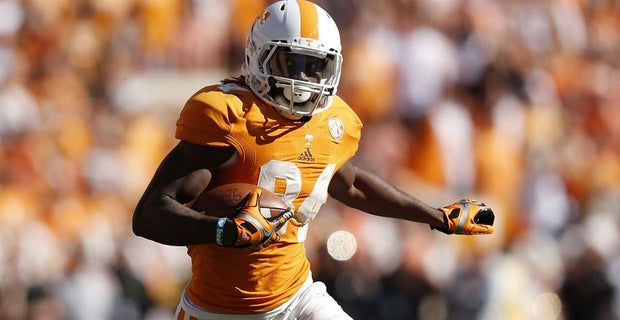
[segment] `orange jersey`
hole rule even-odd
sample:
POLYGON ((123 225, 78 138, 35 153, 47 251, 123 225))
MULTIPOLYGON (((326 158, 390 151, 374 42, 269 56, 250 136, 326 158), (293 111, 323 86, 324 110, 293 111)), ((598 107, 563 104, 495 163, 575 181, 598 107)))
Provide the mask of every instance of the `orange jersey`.
POLYGON ((362 124, 353 110, 339 97, 334 98, 331 107, 316 114, 308 122, 292 121, 281 117, 274 108, 264 103, 246 87, 235 83, 229 83, 203 88, 188 100, 177 122, 176 137, 187 142, 208 146, 232 146, 237 150, 238 160, 234 165, 215 173, 208 188, 232 182, 241 182, 259 185, 275 193, 295 209, 295 216, 280 231, 280 240, 259 250, 223 248, 213 244, 188 246, 188 253, 192 260, 192 277, 186 291, 187 296, 197 305, 213 312, 240 314, 260 313, 274 309, 287 301, 302 285, 308 276, 310 267, 305 254, 304 243, 307 225, 314 217, 327 198, 327 188, 333 175, 357 150, 362 124))

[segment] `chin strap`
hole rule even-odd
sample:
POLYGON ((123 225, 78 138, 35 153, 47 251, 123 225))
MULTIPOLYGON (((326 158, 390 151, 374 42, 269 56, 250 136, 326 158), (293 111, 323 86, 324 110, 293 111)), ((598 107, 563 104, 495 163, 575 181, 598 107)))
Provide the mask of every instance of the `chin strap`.
POLYGON ((274 107, 275 110, 282 116, 290 120, 298 120, 303 116, 296 115, 286 110, 284 110, 280 108, 274 107))
POLYGON ((291 113, 281 109, 277 108, 274 107, 274 108, 280 115, 289 120, 293 121, 297 121, 302 122, 304 123, 309 121, 312 117, 313 116, 303 116, 295 115, 291 113))

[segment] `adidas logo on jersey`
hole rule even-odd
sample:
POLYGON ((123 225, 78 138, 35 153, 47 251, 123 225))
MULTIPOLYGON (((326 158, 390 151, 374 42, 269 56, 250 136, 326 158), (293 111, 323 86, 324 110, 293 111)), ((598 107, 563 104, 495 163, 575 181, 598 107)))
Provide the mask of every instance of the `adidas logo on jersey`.
POLYGON ((316 161, 311 152, 309 148, 305 148, 307 149, 298 156, 298 160, 307 161, 313 162, 316 161))

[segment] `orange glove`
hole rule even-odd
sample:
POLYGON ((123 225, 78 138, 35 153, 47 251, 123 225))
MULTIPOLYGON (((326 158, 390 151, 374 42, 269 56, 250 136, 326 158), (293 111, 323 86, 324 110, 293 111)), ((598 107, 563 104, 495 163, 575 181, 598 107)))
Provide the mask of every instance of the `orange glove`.
POLYGON ((216 243, 221 246, 228 247, 243 248, 264 246, 273 241, 277 241, 279 238, 277 231, 294 215, 290 208, 285 210, 276 217, 266 218, 260 213, 260 198, 262 191, 260 188, 256 188, 248 194, 245 201, 245 205, 236 213, 232 217, 219 219, 216 228, 216 243), (228 220, 232 220, 236 229, 236 239, 234 243, 224 243, 224 229, 228 224, 228 220))
POLYGON ((473 199, 464 199, 439 209, 444 212, 444 221, 447 221, 448 226, 447 229, 442 227, 435 227, 431 226, 431 229, 436 229, 447 234, 464 234, 468 235, 481 234, 490 234, 494 232, 493 225, 495 216, 492 210, 483 203, 473 199))

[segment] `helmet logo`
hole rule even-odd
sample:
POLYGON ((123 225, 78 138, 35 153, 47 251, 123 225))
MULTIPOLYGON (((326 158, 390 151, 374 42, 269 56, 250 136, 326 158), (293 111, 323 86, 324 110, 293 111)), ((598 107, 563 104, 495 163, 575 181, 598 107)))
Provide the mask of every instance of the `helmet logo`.
POLYGON ((328 127, 330 134, 335 140, 341 139, 344 133, 344 126, 341 120, 337 118, 330 118, 328 121, 328 127))
POLYGON ((266 21, 269 17, 271 14, 271 12, 267 10, 263 12, 263 13, 259 18, 259 23, 262 25, 264 25, 266 21))

